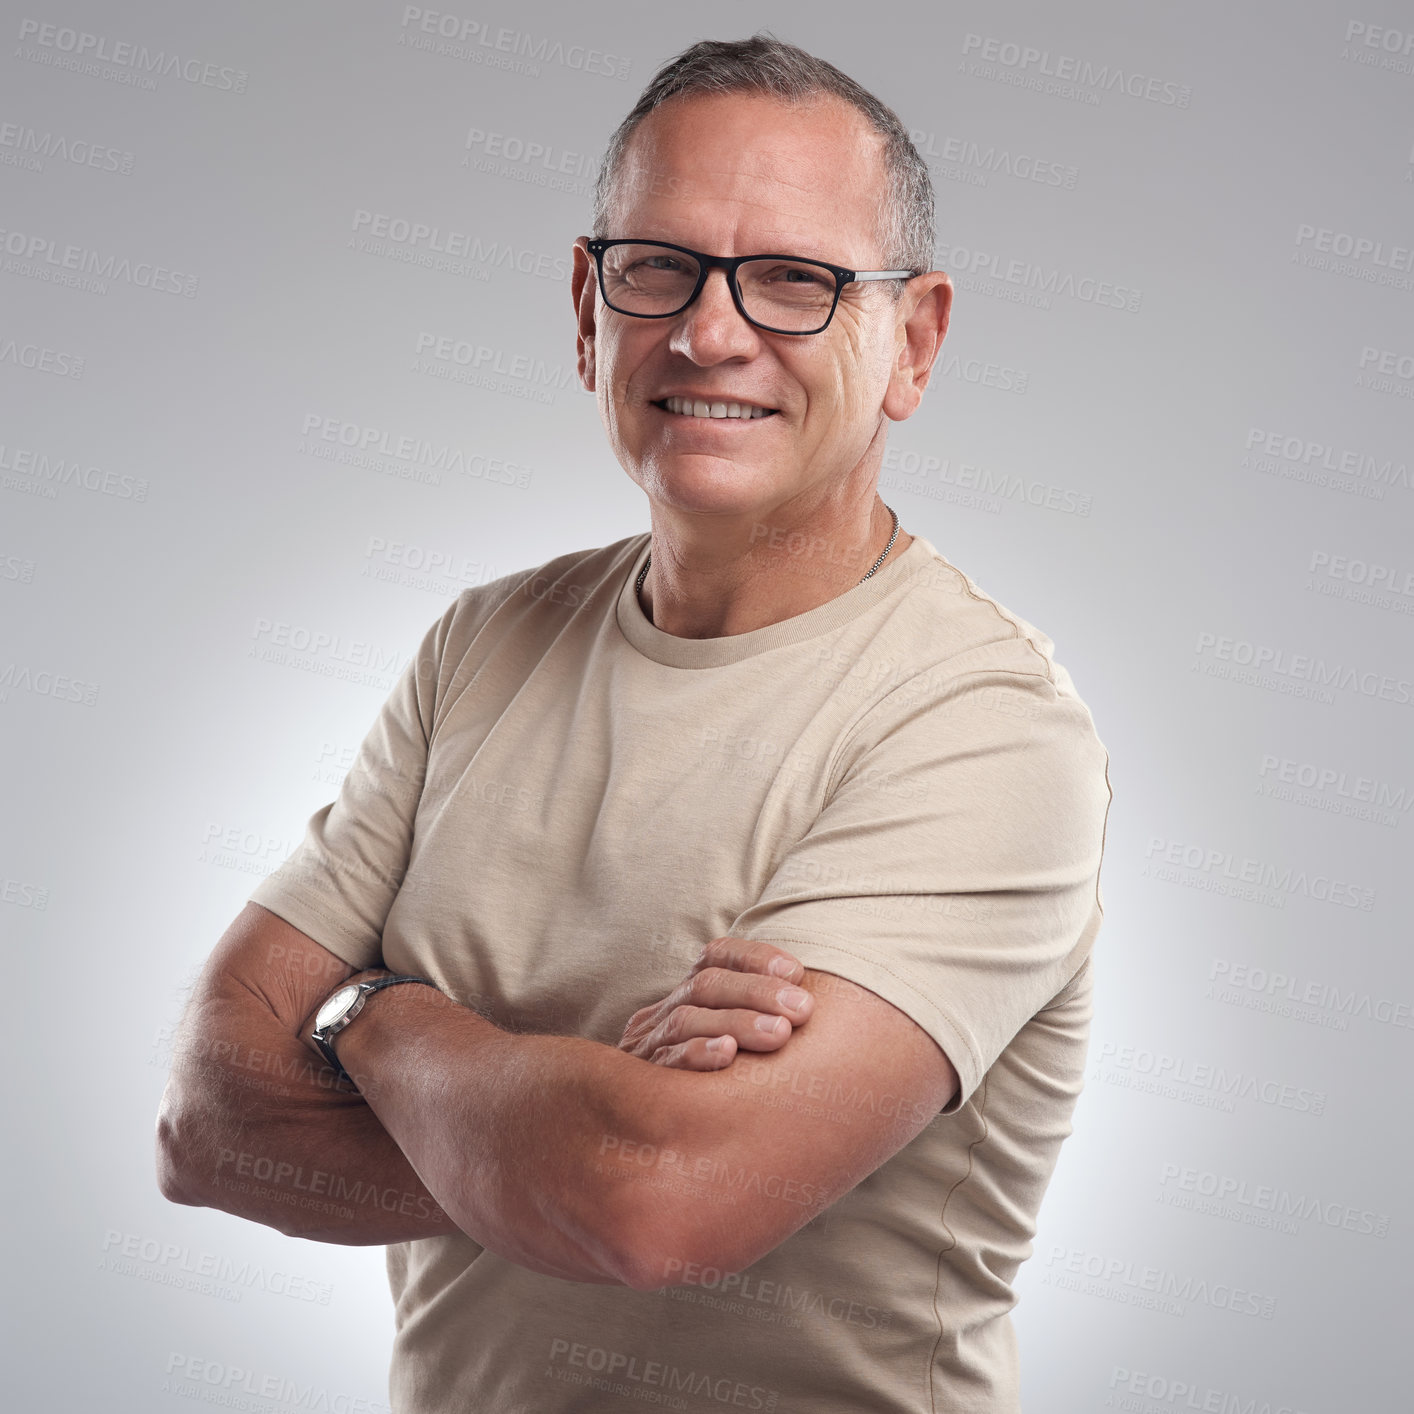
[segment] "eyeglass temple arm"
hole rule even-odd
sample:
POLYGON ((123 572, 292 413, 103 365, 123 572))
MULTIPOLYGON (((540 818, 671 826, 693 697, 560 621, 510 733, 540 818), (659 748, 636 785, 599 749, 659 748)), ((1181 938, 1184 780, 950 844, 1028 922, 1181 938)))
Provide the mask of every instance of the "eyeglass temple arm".
POLYGON ((854 272, 848 282, 906 278, 915 278, 915 272, 911 270, 894 270, 890 271, 854 272))

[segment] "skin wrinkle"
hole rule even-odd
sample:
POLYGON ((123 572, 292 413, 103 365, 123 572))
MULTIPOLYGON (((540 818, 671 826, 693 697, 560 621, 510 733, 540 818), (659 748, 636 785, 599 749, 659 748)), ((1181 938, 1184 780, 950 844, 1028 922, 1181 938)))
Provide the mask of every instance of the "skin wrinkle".
MULTIPOLYGON (((595 394, 614 456, 652 502, 653 560, 641 599, 654 624, 677 636, 712 637, 739 633, 804 612, 856 583, 888 541, 893 521, 876 490, 888 423, 915 411, 945 327, 950 290, 943 274, 919 276, 902 292, 870 282, 843 288, 831 323, 821 334, 797 337, 759 330, 738 314, 722 271, 712 270, 693 305, 667 320, 639 320, 605 308, 582 240, 577 243, 574 295, 580 319, 580 372, 595 394), (714 401, 747 401, 777 411, 723 436, 655 406, 673 392, 714 401), (810 575, 760 538, 761 525, 819 538, 843 551, 837 575, 810 575)), ((606 237, 656 239, 725 256, 786 252, 864 270, 887 268, 876 225, 889 188, 882 141, 860 113, 835 98, 800 110, 765 96, 734 94, 726 99, 696 95, 668 100, 642 121, 624 149, 606 237), (704 133, 720 156, 703 168, 704 133)), ((900 552, 912 541, 905 528, 897 539, 900 552)))
MULTIPOLYGON (((629 169, 630 154, 634 154, 645 173, 656 169, 654 158, 662 146, 645 118, 635 131, 621 159, 619 179, 609 211, 616 219, 618 206, 617 186, 630 181, 625 174, 629 169)), ((793 168, 792 160, 768 150, 753 154, 742 154, 744 158, 756 157, 753 174, 758 180, 774 183, 795 192, 810 194, 815 190, 814 184, 803 181, 791 182, 788 175, 793 168)), ((818 117, 821 107, 837 101, 819 94, 814 99, 783 106, 818 117)), ((862 135, 864 143, 873 145, 877 162, 883 166, 885 146, 883 137, 870 127, 862 135)), ((753 202, 748 198, 736 198, 737 204, 770 211, 775 209, 770 202, 753 202)), ((718 178, 732 175, 729 169, 708 170, 705 175, 718 178)), ((814 253, 802 247, 791 246, 785 248, 804 257, 814 253)))
MULTIPOLYGON (((434 1206, 432 1213, 277 1214, 279 1230, 323 1240, 395 1242, 462 1233, 508 1260, 561 1279, 658 1290, 673 1273, 668 1257, 740 1271, 800 1228, 802 1209, 772 1195, 730 1212, 624 1183, 634 1160, 603 1158, 605 1136, 711 1158, 716 1165, 808 1178, 828 1202, 877 1168, 903 1141, 900 1114, 877 1114, 824 1137, 815 1117, 743 1108, 706 1077, 638 1063, 615 1049, 575 1036, 515 1034, 426 986, 385 988, 340 1041, 341 1056, 363 1087, 364 1099, 315 1087, 323 1056, 309 1036, 312 1016, 348 965, 275 913, 252 901, 220 947, 277 999, 309 1013, 296 1031, 241 997, 229 1003, 253 1043, 305 1049, 290 1103, 225 1102, 224 1129, 250 1151, 349 1172, 434 1206), (313 961, 337 974, 320 985, 304 964, 313 961)), ((766 335, 741 318, 716 271, 702 303, 674 321, 605 318, 599 396, 613 399, 626 472, 639 483, 655 458, 663 479, 651 495, 666 605, 741 607, 732 631, 748 632, 753 612, 773 622, 848 589, 890 530, 875 488, 886 421, 911 416, 946 326, 948 280, 938 271, 919 277, 897 303, 883 289, 848 292, 825 338, 766 335), (701 434, 673 457, 666 415, 623 396, 624 390, 708 392, 737 377, 784 399, 784 412, 742 432, 741 452, 701 434), (857 570, 845 564, 835 584, 792 584, 792 562, 747 539, 753 520, 814 531, 870 551, 857 570), (713 556, 731 572, 712 578, 713 556)), ((640 194, 636 209, 689 247, 760 253, 760 233, 817 230, 830 259, 867 269, 886 265, 871 229, 878 212, 879 173, 865 170, 852 109, 820 105, 803 131, 796 112, 731 97, 736 123, 694 100, 692 128, 674 151, 681 171, 719 133, 728 152, 776 143, 821 177, 807 183, 738 181, 740 200, 721 211, 711 182, 692 183, 693 203, 640 194)), ((946 1053, 917 1024, 865 987, 799 966, 820 1004, 811 1027, 793 1039, 789 1068, 922 1097, 936 1111, 958 1084, 946 1053)), ((581 323, 581 364, 594 388, 595 297, 591 260, 577 242, 573 282, 581 323)), ((258 1200, 231 1197, 216 1163, 200 1152, 186 1159, 196 1201, 244 1215, 258 1200)), ((422 735, 436 737, 461 669, 446 683, 417 679, 422 735)), ((332 938, 351 928, 308 901, 292 911, 325 922, 332 938)), ((357 847, 357 882, 388 884, 357 847)), ((185 1108, 212 1105, 212 1097, 190 1081, 185 1108)))

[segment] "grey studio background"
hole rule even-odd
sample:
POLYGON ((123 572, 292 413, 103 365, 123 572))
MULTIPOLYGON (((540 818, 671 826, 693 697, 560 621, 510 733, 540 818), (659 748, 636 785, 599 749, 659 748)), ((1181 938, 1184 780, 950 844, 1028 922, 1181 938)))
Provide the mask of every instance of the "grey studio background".
POLYGON ((920 415, 893 429, 880 491, 902 520, 1055 641, 1113 758, 1091 1077, 1047 1201, 1016 1314, 1029 1410, 1384 1412, 1407 1407, 1411 1233, 1407 1083, 1414 1025, 1407 889, 1413 821, 1414 14, 1407 3, 982 5, 517 5, 491 0, 438 10, 371 1, 264 6, 21 0, 0 28, 0 692, 5 778, 0 908, 8 967, 8 1407, 38 1410, 384 1411, 392 1319, 380 1249, 318 1245, 159 1197, 151 1141, 175 1023, 198 968, 226 926, 327 800, 421 634, 464 587, 648 528, 646 500, 612 459, 575 371, 567 260, 606 138, 661 61, 698 37, 740 38, 763 25, 840 65, 896 108, 933 166, 939 206, 939 263, 958 285, 953 327, 920 415))

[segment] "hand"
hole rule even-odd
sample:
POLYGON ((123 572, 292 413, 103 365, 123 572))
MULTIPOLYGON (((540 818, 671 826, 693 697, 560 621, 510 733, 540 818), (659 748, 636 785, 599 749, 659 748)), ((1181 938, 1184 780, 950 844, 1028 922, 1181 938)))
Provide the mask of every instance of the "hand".
POLYGON ((630 1019, 617 1048, 656 1064, 689 1070, 710 1071, 730 1066, 739 1048, 755 1051, 779 1050, 812 1013, 813 997, 801 987, 806 968, 797 958, 772 944, 725 936, 710 941, 684 981, 658 1003, 639 1009, 630 1019), (793 989, 801 993, 794 1001, 782 1000, 793 989))

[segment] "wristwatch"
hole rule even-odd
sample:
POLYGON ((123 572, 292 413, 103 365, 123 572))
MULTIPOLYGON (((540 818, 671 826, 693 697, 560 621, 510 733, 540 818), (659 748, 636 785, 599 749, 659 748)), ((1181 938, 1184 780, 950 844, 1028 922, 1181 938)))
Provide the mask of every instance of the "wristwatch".
POLYGON ((315 1026, 311 1036, 339 1077, 358 1088, 340 1062, 331 1043, 333 1037, 346 1028, 362 1009, 369 995, 390 986, 410 981, 436 987, 430 979, 408 975, 392 975, 342 986, 330 995, 321 1006, 315 1016, 315 1026))

